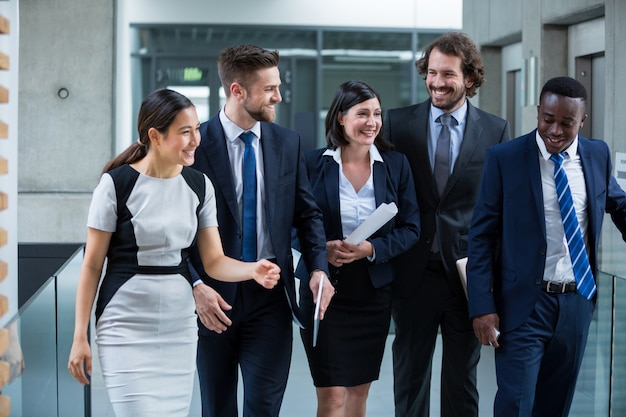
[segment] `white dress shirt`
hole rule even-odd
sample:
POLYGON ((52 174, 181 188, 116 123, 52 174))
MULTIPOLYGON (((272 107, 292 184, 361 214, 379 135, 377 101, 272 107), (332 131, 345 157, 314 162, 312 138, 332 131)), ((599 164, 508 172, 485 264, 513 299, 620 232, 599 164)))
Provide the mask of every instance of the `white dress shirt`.
MULTIPOLYGON (((261 137, 261 131, 260 122, 257 122, 249 131, 253 133, 255 137, 252 142, 256 160, 257 194, 257 208, 256 212, 257 226, 257 259, 268 259, 275 258, 275 253, 269 235, 264 213, 265 199, 263 156, 262 150, 260 145, 261 137)), ((245 148, 245 143, 238 137, 245 131, 228 119, 223 108, 219 114, 220 121, 222 125, 226 139, 227 149, 235 187, 240 217, 240 225, 242 220, 243 186, 243 156, 245 148)))
MULTIPOLYGON (((537 131, 536 140, 539 151, 539 155, 545 216, 547 244, 546 262, 544 272, 544 280, 564 282, 575 281, 572 264, 564 231, 560 209, 557 196, 554 175, 554 163, 549 159, 551 155, 547 150, 544 142, 537 131)), ((578 147, 578 136, 564 152, 567 153, 562 165, 567 176, 579 225, 586 245, 588 241, 587 237, 588 225, 586 188, 582 164, 577 151, 578 147)))
MULTIPOLYGON (((342 169, 341 148, 339 147, 334 150, 330 149, 326 150, 323 155, 330 155, 339 164, 339 193, 342 230, 344 237, 349 235, 376 210, 376 205, 373 178, 373 166, 375 161, 383 161, 382 157, 375 145, 371 145, 369 153, 370 157, 370 175, 364 186, 357 192, 349 181, 345 176, 342 169)), ((373 262, 375 254, 367 259, 373 262)))

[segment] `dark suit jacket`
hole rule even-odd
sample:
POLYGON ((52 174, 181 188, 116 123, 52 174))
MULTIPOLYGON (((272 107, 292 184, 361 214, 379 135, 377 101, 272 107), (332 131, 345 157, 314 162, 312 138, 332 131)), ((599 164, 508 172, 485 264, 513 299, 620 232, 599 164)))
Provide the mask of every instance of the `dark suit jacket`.
MULTIPOLYGON (((322 270, 328 273, 322 215, 311 193, 302 158, 299 134, 276 124, 262 122, 260 144, 263 154, 265 193, 265 219, 275 253, 277 262, 281 269, 281 280, 284 284, 294 317, 303 322, 296 300, 293 261, 291 249, 291 230, 293 226, 298 232, 302 246, 302 257, 310 270, 322 270)), ((195 154, 195 161, 192 167, 204 172, 211 180, 215 188, 218 223, 223 247, 226 255, 241 260, 242 244, 242 233, 241 222, 226 144, 226 140, 218 114, 200 126, 201 143, 195 154)), ((192 252, 192 261, 196 270, 200 271, 203 281, 217 291, 231 306, 234 301, 238 283, 227 283, 210 278, 205 273, 196 252, 192 252)))
MULTIPOLYGON (((476 206, 470 232, 468 271, 468 289, 470 317, 498 312, 500 320, 500 328, 504 331, 509 331, 524 323, 533 308, 539 294, 545 265, 547 247, 544 208, 536 133, 534 131, 508 143, 490 148, 487 153, 480 193, 476 206)), ((593 272, 597 271, 597 249, 605 211, 610 213, 615 224, 624 236, 626 229, 626 196, 612 176, 611 155, 606 142, 579 137, 578 151, 581 157, 584 174, 588 204, 588 253, 593 272)))
POLYGON ((477 197, 485 152, 488 147, 510 139, 509 126, 508 122, 473 106, 468 100, 467 120, 460 152, 441 199, 438 197, 428 153, 430 99, 420 104, 386 111, 383 127, 385 137, 395 145, 395 150, 405 153, 411 165, 420 212, 422 237, 417 245, 399 258, 400 270, 412 272, 400 274, 394 282, 394 296, 407 297, 423 285, 422 278, 427 266, 434 236, 436 232, 440 243, 440 251, 445 269, 452 282, 458 284, 457 291, 459 296, 465 297, 456 268, 456 260, 465 257, 467 253, 467 236, 474 205, 477 197))
MULTIPOLYGON (((374 234, 369 240, 375 248, 375 261, 368 264, 368 273, 373 286, 379 288, 392 282, 394 278, 394 271, 390 262, 395 257, 416 244, 419 238, 419 210, 413 191, 414 187, 410 168, 406 157, 399 152, 380 152, 384 162, 374 162, 373 176, 376 206, 386 203, 395 202, 398 207, 398 214, 374 234)), ((331 156, 322 156, 326 148, 309 152, 305 155, 307 171, 310 179, 312 189, 318 204, 324 214, 324 224, 327 240, 342 240, 345 235, 342 230, 339 196, 339 166, 331 156)), ((331 278, 338 269, 330 266, 331 278)))

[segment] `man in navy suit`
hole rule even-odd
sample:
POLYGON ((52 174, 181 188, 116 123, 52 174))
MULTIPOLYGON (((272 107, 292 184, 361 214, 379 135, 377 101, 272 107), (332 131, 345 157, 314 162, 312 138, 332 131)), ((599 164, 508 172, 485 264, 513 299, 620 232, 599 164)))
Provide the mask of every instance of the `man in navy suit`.
POLYGON ((473 106, 467 98, 474 96, 484 80, 484 70, 480 55, 473 41, 464 33, 450 32, 435 40, 415 64, 425 81, 431 99, 419 104, 387 111, 383 125, 383 135, 395 145, 395 149, 405 154, 411 166, 420 213, 422 235, 417 245, 398 258, 399 271, 393 283, 393 319, 396 327, 393 349, 395 417, 425 417, 430 415, 430 399, 432 360, 439 328, 443 344, 441 384, 441 417, 478 417, 478 398, 476 368, 479 360, 481 347, 474 335, 468 313, 466 296, 456 268, 456 261, 467 256, 467 235, 480 180, 485 152, 488 147, 510 139, 508 122, 473 106), (449 174, 440 191, 436 182, 437 150, 445 148, 449 159, 444 171, 449 174), (449 114, 455 122, 450 128, 449 144, 438 146, 438 138, 443 125, 436 120, 449 114))
POLYGON ((622 234, 626 233, 626 196, 612 175, 611 154, 605 141, 582 138, 578 133, 586 119, 585 108, 587 94, 580 82, 568 77, 557 77, 548 81, 541 90, 537 129, 510 142, 490 148, 487 153, 480 191, 470 230, 468 273, 469 306, 475 334, 483 345, 494 345, 498 388, 494 408, 496 417, 532 416, 568 416, 579 369, 582 360, 595 303, 593 292, 585 294, 574 271, 580 260, 575 256, 571 256, 565 231, 560 209, 562 201, 564 176, 554 178, 561 164, 552 160, 564 157, 562 164, 571 192, 575 214, 586 248, 578 253, 587 255, 591 271, 596 275, 598 254, 597 250, 605 211, 610 213, 613 221, 622 234), (498 340, 495 328, 502 332, 498 340))
POLYGON ((197 256, 192 253, 192 261, 201 278, 194 281, 194 294, 200 323, 197 362, 202 402, 202 417, 237 417, 237 395, 238 367, 240 367, 244 385, 243 417, 278 417, 288 377, 292 348, 292 317, 298 324, 304 321, 297 304, 291 247, 291 227, 297 230, 301 245, 302 258, 311 274, 303 285, 308 285, 315 295, 321 280, 325 280, 320 312, 322 318, 335 290, 328 279, 326 243, 321 213, 311 192, 301 155, 300 139, 297 133, 272 123, 275 117, 275 105, 281 101, 278 51, 269 51, 249 44, 223 49, 218 60, 218 70, 226 96, 226 102, 220 113, 200 126, 201 143, 196 151, 194 167, 207 174, 215 187, 218 222, 225 254, 237 259, 242 259, 243 238, 242 216, 243 184, 243 156, 246 145, 239 135, 245 132, 253 133, 252 146, 256 162, 256 258, 271 259, 281 267, 281 281, 271 292, 251 283, 226 283, 215 280, 205 274, 197 256))

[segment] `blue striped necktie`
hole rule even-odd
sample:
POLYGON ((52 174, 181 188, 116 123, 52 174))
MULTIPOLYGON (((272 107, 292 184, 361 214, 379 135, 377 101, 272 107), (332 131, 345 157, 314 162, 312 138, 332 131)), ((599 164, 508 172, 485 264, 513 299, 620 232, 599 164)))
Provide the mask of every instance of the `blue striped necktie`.
POLYGON ((242 260, 247 261, 256 261, 257 254, 256 233, 256 192, 257 188, 256 173, 256 160, 252 142, 254 135, 252 132, 246 131, 240 135, 241 140, 245 143, 245 148, 243 156, 243 196, 242 209, 243 237, 242 260))
POLYGON ((568 245, 578 292, 590 301, 596 292, 596 287, 588 257, 579 224, 577 219, 572 196, 567 177, 562 165, 565 155, 564 153, 552 154, 550 158, 554 163, 554 173, 557 196, 559 204, 566 238, 568 245))

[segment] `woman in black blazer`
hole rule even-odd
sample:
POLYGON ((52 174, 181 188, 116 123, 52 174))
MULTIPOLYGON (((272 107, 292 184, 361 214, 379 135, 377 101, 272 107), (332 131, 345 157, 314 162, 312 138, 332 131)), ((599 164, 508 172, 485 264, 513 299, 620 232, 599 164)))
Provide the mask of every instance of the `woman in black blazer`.
MULTIPOLYGON (((366 400, 371 382, 378 379, 391 317, 391 283, 394 277, 393 258, 417 243, 419 236, 419 214, 410 167, 404 155, 391 150, 392 145, 381 137, 382 113, 379 95, 368 85, 357 81, 350 81, 340 85, 332 102, 325 121, 327 147, 307 153, 305 157, 308 174, 317 203, 323 212, 331 280, 337 291, 320 325, 316 344, 313 348, 313 326, 307 325, 301 332, 318 398, 317 416, 365 416, 366 400), (398 206, 398 214, 370 237, 358 244, 347 243, 344 238, 354 231, 380 204, 393 202, 398 206)), ((300 295, 301 305, 306 318, 312 319, 314 312, 314 301, 310 291, 305 288, 300 295)))

